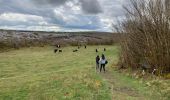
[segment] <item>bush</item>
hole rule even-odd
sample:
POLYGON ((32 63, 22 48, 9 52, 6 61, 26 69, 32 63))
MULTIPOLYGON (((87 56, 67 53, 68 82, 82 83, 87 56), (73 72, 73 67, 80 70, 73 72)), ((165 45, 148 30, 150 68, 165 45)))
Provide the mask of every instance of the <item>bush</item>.
POLYGON ((115 27, 120 33, 124 33, 121 43, 122 50, 122 54, 120 58, 121 60, 122 66, 134 68, 132 69, 140 68, 145 65, 146 66, 148 66, 148 70, 151 72, 155 69, 157 69, 157 73, 159 74, 166 73, 170 72, 170 20, 170 1, 168 0, 130 0, 131 2, 131 7, 127 8, 128 7, 125 7, 126 13, 126 19, 122 22, 120 23, 119 27, 115 27))

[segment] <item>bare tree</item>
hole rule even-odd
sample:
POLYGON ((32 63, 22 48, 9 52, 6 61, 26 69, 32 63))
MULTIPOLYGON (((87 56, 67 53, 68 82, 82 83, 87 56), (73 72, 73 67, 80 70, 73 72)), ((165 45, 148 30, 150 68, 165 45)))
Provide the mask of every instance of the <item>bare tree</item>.
POLYGON ((130 67, 134 69, 145 67, 147 67, 147 68, 149 72, 153 72, 153 70, 157 69, 157 74, 167 73, 170 72, 170 0, 130 0, 132 6, 123 8, 126 10, 126 19, 122 22, 120 23, 119 27, 115 28, 119 31, 117 32, 123 33, 123 36, 121 44, 122 49, 121 60, 122 65, 126 67, 130 67))

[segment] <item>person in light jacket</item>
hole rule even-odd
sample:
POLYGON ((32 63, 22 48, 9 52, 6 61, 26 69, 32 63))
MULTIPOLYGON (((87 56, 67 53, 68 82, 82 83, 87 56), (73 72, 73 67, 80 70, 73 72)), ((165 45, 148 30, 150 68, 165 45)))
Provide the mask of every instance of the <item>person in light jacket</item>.
POLYGON ((102 55, 99 62, 100 62, 100 73, 102 70, 102 68, 105 73, 106 69, 105 71, 105 66, 107 62, 107 61, 104 54, 102 54, 102 55))

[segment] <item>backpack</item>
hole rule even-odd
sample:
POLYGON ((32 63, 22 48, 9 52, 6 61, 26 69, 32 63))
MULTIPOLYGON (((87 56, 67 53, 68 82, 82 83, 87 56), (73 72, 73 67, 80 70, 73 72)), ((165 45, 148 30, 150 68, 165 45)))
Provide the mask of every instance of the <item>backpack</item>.
POLYGON ((105 64, 108 64, 108 61, 106 59, 105 64))

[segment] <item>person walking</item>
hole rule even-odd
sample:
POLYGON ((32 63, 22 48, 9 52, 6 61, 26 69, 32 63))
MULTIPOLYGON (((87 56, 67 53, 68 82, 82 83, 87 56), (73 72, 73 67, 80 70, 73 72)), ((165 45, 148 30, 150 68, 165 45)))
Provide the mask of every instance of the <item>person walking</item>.
POLYGON ((106 71, 105 68, 106 63, 107 65, 107 61, 104 54, 102 54, 102 55, 99 62, 100 62, 100 72, 101 72, 103 68, 104 73, 106 71))
POLYGON ((99 64, 100 58, 98 54, 96 57, 96 70, 99 69, 99 64))
POLYGON ((85 49, 87 48, 86 44, 85 47, 84 45, 85 49))

